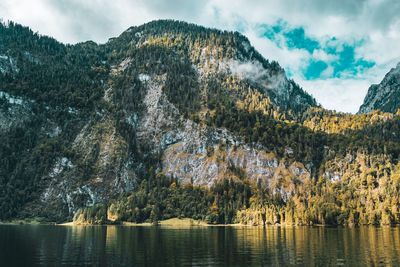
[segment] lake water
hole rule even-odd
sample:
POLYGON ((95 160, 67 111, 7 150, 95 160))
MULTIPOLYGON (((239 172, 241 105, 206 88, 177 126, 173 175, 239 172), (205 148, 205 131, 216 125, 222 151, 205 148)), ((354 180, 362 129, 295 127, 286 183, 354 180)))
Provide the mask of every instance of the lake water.
POLYGON ((204 227, 182 229, 136 226, 72 226, 20 225, 0 225, 0 266, 33 266, 37 265, 52 266, 64 265, 117 266, 236 266, 286 266, 295 265, 318 266, 375 266, 400 265, 400 227, 362 227, 358 228, 300 227, 204 227))

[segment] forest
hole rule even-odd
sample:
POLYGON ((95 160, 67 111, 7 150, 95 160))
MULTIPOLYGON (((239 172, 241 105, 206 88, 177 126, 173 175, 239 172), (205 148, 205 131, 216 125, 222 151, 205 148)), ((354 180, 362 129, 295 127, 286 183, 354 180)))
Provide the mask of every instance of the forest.
MULTIPOLYGON (((377 110, 367 114, 355 115, 325 110, 294 81, 287 79, 284 90, 291 90, 286 100, 273 100, 277 97, 272 90, 267 90, 261 81, 243 77, 229 71, 228 62, 235 60, 243 62, 259 62, 269 76, 261 77, 262 82, 285 73, 278 63, 264 59, 243 35, 170 20, 162 20, 131 28, 104 44, 88 42, 71 45, 64 45, 51 38, 34 33, 28 28, 12 22, 0 24, 0 54, 9 61, 0 61, 0 65, 5 71, 0 76, 0 119, 0 166, 0 219, 39 217, 44 221, 59 222, 72 219, 81 223, 98 224, 128 222, 155 222, 171 218, 191 218, 213 224, 225 224, 238 223, 256 225, 275 224, 303 225, 322 224, 338 225, 385 224, 400 223, 399 199, 400 175, 399 163, 400 149, 400 112, 393 114, 377 110), (142 116, 145 109, 143 102, 148 89, 140 77, 144 72, 150 77, 163 77, 162 92, 184 118, 206 129, 227 129, 239 141, 254 147, 260 147, 286 164, 299 163, 308 166, 309 177, 301 181, 290 175, 277 174, 273 181, 247 179, 245 170, 230 166, 231 176, 208 187, 192 183, 185 183, 160 171, 162 151, 155 151, 150 145, 138 141, 136 124, 125 119, 133 115, 142 116), (62 179, 70 181, 78 188, 83 188, 99 177, 100 170, 95 163, 100 156, 100 144, 95 145, 87 156, 75 146, 83 129, 92 128, 106 120, 110 128, 114 129, 121 147, 127 147, 127 154, 110 162, 110 170, 128 157, 134 158, 132 165, 137 166, 137 179, 131 189, 111 195, 89 206, 84 198, 75 197, 73 210, 66 204, 41 203, 41 197, 54 177, 50 175, 58 158, 69 158, 74 169, 61 174, 62 179), (333 169, 345 170, 339 180, 325 174, 333 169), (17 105, 9 101, 9 96, 14 96, 25 104, 17 105)), ((114 174, 110 171, 105 174, 105 178, 114 174)), ((235 145, 224 143, 221 147, 235 145)))

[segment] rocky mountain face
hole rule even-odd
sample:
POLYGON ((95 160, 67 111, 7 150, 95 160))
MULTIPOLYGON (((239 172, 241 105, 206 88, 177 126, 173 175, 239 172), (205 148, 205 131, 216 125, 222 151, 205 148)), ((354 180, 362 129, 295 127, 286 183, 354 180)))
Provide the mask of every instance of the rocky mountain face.
POLYGON ((40 36, 17 24, 1 25, 0 66, 1 135, 4 141, 1 150, 1 159, 4 167, 1 171, 3 217, 38 215, 59 219, 71 216, 80 208, 104 201, 126 191, 132 191, 149 172, 162 172, 185 182, 210 186, 216 181, 227 177, 233 168, 245 169, 246 176, 255 181, 272 179, 280 168, 300 177, 310 173, 302 164, 288 163, 265 151, 262 145, 252 146, 225 128, 211 127, 203 123, 203 119, 211 111, 206 102, 211 102, 210 87, 217 96, 221 94, 219 87, 229 87, 228 82, 234 84, 233 98, 239 101, 247 94, 246 90, 256 90, 273 107, 301 109, 316 105, 316 101, 285 76, 284 70, 275 62, 270 63, 257 53, 246 38, 238 33, 222 32, 184 23, 171 21, 160 21, 129 29, 103 46, 90 42, 67 46, 47 37, 40 36))
POLYGON ((400 62, 396 67, 391 69, 385 76, 380 84, 375 84, 371 85, 368 91, 363 103, 359 109, 358 114, 362 114, 370 112, 378 109, 387 112, 396 113, 400 107, 399 103, 400 99, 400 62))
MULTIPOLYGON (((246 210, 240 215, 248 221, 265 221, 265 210, 271 211, 271 223, 284 218, 294 218, 294 206, 299 206, 297 220, 302 223, 344 222, 349 219, 353 204, 374 191, 374 201, 360 206, 359 214, 365 214, 376 207, 386 191, 375 188, 393 188, 387 184, 389 177, 397 172, 397 163, 400 152, 398 136, 399 119, 391 114, 377 112, 365 115, 353 116, 325 111, 293 81, 288 79, 278 63, 266 60, 252 47, 247 38, 237 33, 219 31, 177 21, 164 20, 133 27, 102 45, 89 42, 66 46, 51 38, 35 34, 27 28, 13 23, 0 25, 0 164, 0 219, 40 217, 50 221, 68 221, 84 207, 96 208, 77 215, 81 218, 92 217, 105 213, 103 207, 111 217, 132 220, 159 219, 160 210, 172 210, 165 190, 177 190, 177 184, 198 186, 196 190, 212 190, 201 198, 212 222, 232 222, 237 210, 246 210), (150 186, 166 180, 171 181, 155 203, 144 201, 156 197, 150 186), (249 188, 249 183, 261 191, 268 200, 260 203, 249 188), (348 187, 355 187, 361 195, 348 194, 348 187), (233 187, 219 191, 221 182, 233 187), (322 203, 328 203, 334 212, 330 212, 322 203)), ((195 216, 187 210, 186 202, 183 213, 195 216)), ((202 205, 190 202, 190 207, 202 205)))

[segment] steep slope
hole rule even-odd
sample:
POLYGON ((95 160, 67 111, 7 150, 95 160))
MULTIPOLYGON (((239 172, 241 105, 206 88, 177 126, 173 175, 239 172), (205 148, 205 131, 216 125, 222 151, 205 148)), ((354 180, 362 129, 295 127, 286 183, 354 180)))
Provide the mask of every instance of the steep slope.
POLYGON ((387 112, 396 113, 400 106, 400 62, 396 67, 391 69, 385 76, 380 84, 374 84, 369 88, 366 96, 363 103, 359 109, 358 114, 367 113, 378 109, 387 112))
POLYGON ((133 47, 143 49, 154 46, 158 47, 158 49, 167 49, 171 52, 183 55, 197 72, 201 80, 208 79, 219 74, 222 75, 230 74, 245 80, 254 87, 261 91, 270 98, 272 102, 282 107, 294 109, 299 109, 303 107, 316 106, 315 100, 292 81, 288 80, 284 71, 277 62, 270 62, 262 57, 251 45, 247 38, 238 33, 224 32, 217 30, 205 28, 197 25, 174 21, 155 21, 138 27, 131 27, 119 37, 110 41, 107 45, 111 47, 116 47, 116 51, 121 49, 125 49, 124 53, 117 55, 124 57, 129 54, 133 47))

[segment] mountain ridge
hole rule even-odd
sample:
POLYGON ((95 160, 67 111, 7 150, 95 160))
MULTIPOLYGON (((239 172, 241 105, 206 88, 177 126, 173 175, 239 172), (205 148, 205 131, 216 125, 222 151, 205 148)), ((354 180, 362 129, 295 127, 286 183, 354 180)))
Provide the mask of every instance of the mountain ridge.
POLYGON ((360 107, 358 114, 368 113, 374 110, 379 109, 386 112, 396 113, 400 107, 398 103, 400 99, 399 91, 400 85, 400 63, 399 63, 387 73, 383 79, 380 84, 374 84, 369 88, 366 96, 363 103, 360 107))

